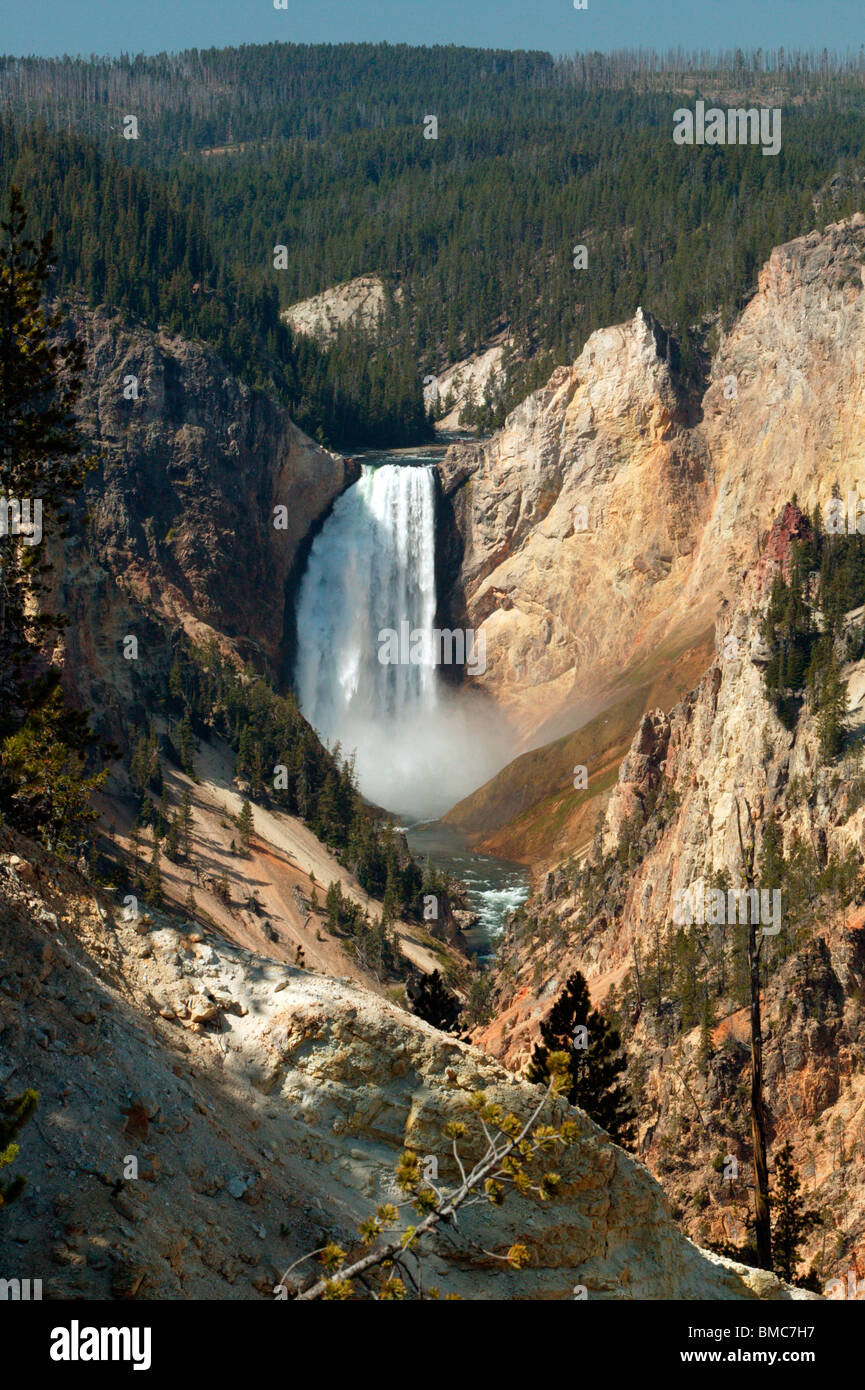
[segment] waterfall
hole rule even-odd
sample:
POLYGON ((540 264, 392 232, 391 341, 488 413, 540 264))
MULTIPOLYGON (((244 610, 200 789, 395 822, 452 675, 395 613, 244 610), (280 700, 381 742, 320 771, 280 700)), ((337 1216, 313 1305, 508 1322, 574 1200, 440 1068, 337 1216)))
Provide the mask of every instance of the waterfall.
POLYGON ((380 659, 382 633, 405 626, 413 632, 432 635, 436 609, 435 556, 435 486, 432 466, 364 465, 361 478, 341 495, 312 546, 300 589, 297 613, 298 652, 296 682, 301 711, 328 744, 339 742, 344 755, 355 753, 359 789, 371 800, 402 815, 436 816, 491 775, 503 761, 501 729, 488 710, 482 719, 471 698, 445 689, 435 668, 434 643, 427 641, 415 660, 384 664, 380 659))
POLYGON ((361 479, 338 498, 328 522, 314 542, 301 592, 298 613, 299 664, 298 691, 303 713, 326 739, 339 738, 347 719, 422 717, 434 707, 437 678, 432 664, 382 664, 379 660, 378 633, 408 619, 414 629, 432 630, 436 603, 434 561, 434 485, 432 468, 364 465, 361 479))

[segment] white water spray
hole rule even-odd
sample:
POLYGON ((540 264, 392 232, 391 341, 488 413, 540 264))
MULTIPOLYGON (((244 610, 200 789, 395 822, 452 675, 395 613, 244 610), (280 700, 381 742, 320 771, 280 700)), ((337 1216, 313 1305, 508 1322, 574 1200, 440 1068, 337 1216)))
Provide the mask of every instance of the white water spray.
POLYGON ((359 787, 367 798, 401 815, 436 816, 488 779, 508 757, 506 731, 490 706, 444 686, 431 659, 435 644, 427 642, 422 661, 381 664, 379 634, 407 621, 411 629, 431 633, 435 619, 435 487, 432 467, 386 465, 364 465, 361 479, 338 498, 331 514, 313 543, 299 595, 297 685, 302 712, 322 737, 332 745, 338 740, 345 755, 355 751, 359 787))

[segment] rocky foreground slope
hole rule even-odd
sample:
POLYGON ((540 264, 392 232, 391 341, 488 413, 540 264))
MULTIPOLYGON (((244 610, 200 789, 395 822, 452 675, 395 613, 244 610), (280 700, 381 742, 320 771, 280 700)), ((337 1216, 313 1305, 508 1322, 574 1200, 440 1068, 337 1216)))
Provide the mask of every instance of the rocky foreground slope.
MULTIPOLYGON (((474 1048, 453 1040, 357 986, 264 959, 158 913, 131 923, 83 880, 29 843, 0 831, 0 1083, 10 1092, 32 1085, 41 1093, 37 1115, 22 1135, 21 1164, 31 1183, 0 1226, 0 1275, 42 1278, 45 1298, 269 1298, 287 1266, 331 1237, 345 1243, 378 1202, 390 1199, 393 1167, 404 1146, 437 1160, 442 1181, 451 1177, 452 1162, 442 1131, 447 1120, 466 1115, 468 1093, 478 1088, 523 1114, 537 1101, 538 1089, 520 1083, 474 1048)), ((662 1192, 644 1168, 616 1147, 578 1111, 579 1139, 560 1165, 564 1180, 559 1196, 547 1205, 510 1197, 500 1209, 477 1207, 465 1213, 458 1240, 439 1245, 429 1270, 445 1289, 470 1299, 570 1299, 581 1284, 590 1298, 754 1299, 794 1297, 773 1277, 724 1262, 690 1244, 671 1219, 662 1192), (495 1258, 518 1239, 530 1251, 531 1266, 517 1273, 495 1258)))

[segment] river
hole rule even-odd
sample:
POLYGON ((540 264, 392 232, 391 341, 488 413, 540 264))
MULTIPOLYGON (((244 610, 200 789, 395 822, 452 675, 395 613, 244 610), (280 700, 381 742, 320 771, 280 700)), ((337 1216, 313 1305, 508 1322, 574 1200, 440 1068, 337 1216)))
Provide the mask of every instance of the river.
POLYGON ((530 890, 528 874, 522 866, 470 849, 462 832, 439 821, 403 826, 409 847, 417 860, 422 863, 428 859, 432 866, 459 878, 465 885, 468 906, 480 919, 476 927, 465 933, 471 951, 482 963, 493 958, 507 916, 528 898, 530 890))

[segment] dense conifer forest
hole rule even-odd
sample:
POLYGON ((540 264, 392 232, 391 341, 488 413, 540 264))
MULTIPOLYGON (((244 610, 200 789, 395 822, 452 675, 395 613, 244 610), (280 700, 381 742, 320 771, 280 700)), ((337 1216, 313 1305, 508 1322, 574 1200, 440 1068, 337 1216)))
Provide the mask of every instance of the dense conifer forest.
POLYGON ((363 45, 271 45, 111 61, 0 60, 0 159, 4 180, 19 183, 40 227, 58 230, 58 285, 215 344, 230 366, 287 401, 299 423, 321 441, 345 447, 419 442, 428 436, 421 381, 509 330, 508 375, 472 412, 477 426, 492 426, 557 364, 574 359, 592 330, 630 317, 641 304, 679 339, 685 375, 698 385, 704 351, 754 290, 757 270, 771 247, 865 205, 865 63, 806 54, 580 55, 567 62, 545 54, 363 45), (280 308, 364 272, 379 274, 392 294, 376 334, 346 331, 326 350, 294 336, 279 319, 280 308), (682 147, 672 142, 673 111, 700 94, 737 106, 756 100, 783 108, 782 152, 768 159, 756 147, 682 147), (127 115, 138 120, 138 139, 123 138, 127 115), (286 247, 286 268, 274 269, 275 246, 286 247), (573 266, 578 244, 587 247, 586 269, 573 266), (436 139, 424 137, 428 115, 437 117, 436 139))

